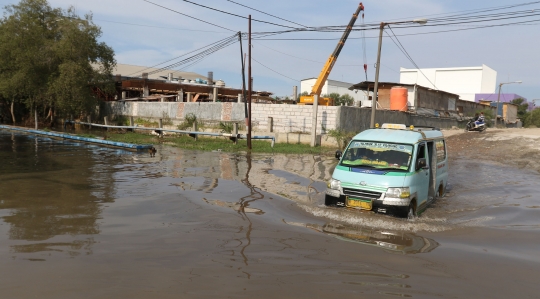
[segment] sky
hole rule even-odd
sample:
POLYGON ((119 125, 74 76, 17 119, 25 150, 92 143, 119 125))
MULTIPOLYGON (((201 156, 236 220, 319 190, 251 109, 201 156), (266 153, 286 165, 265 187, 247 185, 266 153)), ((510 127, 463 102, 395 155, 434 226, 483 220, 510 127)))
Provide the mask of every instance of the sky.
MULTIPOLYGON (((364 19, 358 18, 356 25, 370 25, 382 22, 408 21, 425 17, 429 22, 424 26, 416 25, 401 29, 399 25, 390 25, 392 31, 387 28, 382 42, 380 82, 399 82, 399 68, 435 68, 480 66, 484 64, 497 71, 497 84, 521 80, 522 84, 503 84, 501 93, 516 93, 530 100, 540 99, 540 61, 538 57, 540 42, 540 3, 502 0, 482 1, 458 0, 385 0, 364 1, 364 19), (492 10, 481 14, 499 14, 490 22, 450 24, 435 20, 452 15, 462 18, 476 16, 471 14, 475 10, 492 10), (537 10, 538 15, 525 18, 508 19, 515 11, 530 11, 533 16, 537 10), (531 4, 504 9, 500 8, 523 3, 531 4), (482 25, 504 25, 487 28, 475 28, 482 25), (397 42, 391 40, 388 35, 397 35, 397 42), (530 21, 522 24, 505 25, 521 21, 530 21), (400 50, 396 44, 402 44, 404 51, 400 50)), ((245 17, 252 15, 252 32, 275 32, 298 28, 346 25, 360 3, 355 0, 273 0, 190 0, 194 3, 182 0, 48 0, 51 7, 68 9, 72 5, 80 16, 92 12, 95 24, 100 26, 103 33, 100 39, 114 49, 118 63, 147 66, 153 66, 231 36, 239 31, 248 33, 248 20, 195 5, 195 3, 245 17)), ((317 77, 341 36, 342 32, 290 32, 256 38, 252 42, 252 73, 254 90, 272 92, 278 96, 289 96, 302 79, 317 77)), ((370 30, 352 31, 328 78, 351 83, 374 80, 379 28, 367 26, 370 30), (362 68, 365 62, 368 66, 367 75, 362 68)), ((240 45, 235 43, 182 70, 198 73, 205 76, 212 70, 215 80, 223 79, 228 87, 242 87, 240 45)), ((20 2, 11 0, 0 0, 0 7, 20 2)), ((247 41, 243 41, 243 53, 248 51, 247 41)))

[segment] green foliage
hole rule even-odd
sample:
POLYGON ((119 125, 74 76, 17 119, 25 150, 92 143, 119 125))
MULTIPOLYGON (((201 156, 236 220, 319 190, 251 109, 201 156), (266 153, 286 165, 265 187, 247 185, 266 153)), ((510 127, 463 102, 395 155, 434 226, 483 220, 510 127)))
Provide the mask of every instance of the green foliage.
MULTIPOLYGON (((213 137, 199 136, 198 141, 186 135, 176 136, 165 136, 162 141, 155 136, 146 134, 132 133, 122 133, 124 134, 114 133, 108 133, 107 140, 115 141, 139 144, 153 144, 162 142, 172 146, 185 149, 211 151, 216 150, 220 150, 226 152, 243 152, 247 151, 247 140, 243 139, 238 141, 236 145, 226 137, 213 137)), ((335 148, 321 147, 314 147, 304 144, 296 144, 276 143, 273 149, 270 141, 252 140, 252 152, 257 153, 265 153, 304 154, 324 154, 333 155, 335 148)))
POLYGON ((523 119, 525 118, 529 106, 527 102, 524 101, 526 100, 522 98, 519 98, 512 100, 510 103, 514 104, 518 106, 518 110, 517 114, 518 118, 523 119))
POLYGON ((351 106, 354 102, 354 98, 348 94, 345 94, 341 95, 337 93, 331 93, 327 95, 322 95, 322 97, 328 97, 333 99, 335 107, 336 106, 341 106, 342 104, 346 106, 351 106))
POLYGON ((158 122, 154 121, 152 121, 140 118, 138 118, 134 120, 134 122, 135 124, 140 125, 146 127, 158 127, 158 122))
POLYGON ((524 127, 540 127, 540 108, 538 108, 533 110, 527 114, 524 120, 524 127))
POLYGON ((93 23, 91 14, 80 18, 73 7, 66 10, 51 8, 47 0, 22 0, 17 4, 9 5, 4 8, 4 17, 0 19, 0 96, 12 103, 22 103, 33 110, 47 111, 51 108, 59 116, 79 115, 90 112, 97 103, 91 87, 99 88, 103 91, 115 90, 112 80, 112 71, 116 63, 113 50, 105 44, 97 41, 101 35, 101 29, 93 23))
POLYGON ((226 123, 220 122, 219 124, 219 128, 220 128, 222 133, 229 133, 229 134, 233 132, 234 127, 233 123, 226 123))
POLYGON ((351 132, 347 132, 339 130, 329 130, 326 138, 330 137, 334 138, 338 144, 339 149, 343 150, 352 139, 357 133, 351 132))
POLYGON ((344 106, 351 106, 354 102, 354 101, 353 97, 348 94, 344 94, 339 98, 340 106, 342 102, 344 106))
POLYGON ((191 113, 190 113, 188 114, 187 114, 183 122, 177 126, 178 130, 185 130, 190 129, 192 128, 194 123, 197 122, 197 118, 195 114, 191 113))
POLYGON ((482 111, 484 114, 486 126, 490 127, 492 123, 494 118, 495 118, 495 112, 488 108, 480 110, 477 111, 477 112, 479 115, 482 111))

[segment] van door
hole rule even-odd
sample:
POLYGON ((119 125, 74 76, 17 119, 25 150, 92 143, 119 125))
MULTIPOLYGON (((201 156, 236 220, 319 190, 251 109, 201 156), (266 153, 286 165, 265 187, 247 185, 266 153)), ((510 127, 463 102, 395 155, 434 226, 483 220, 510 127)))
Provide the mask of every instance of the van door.
POLYGON ((418 144, 416 160, 417 162, 421 158, 425 158, 429 168, 425 169, 419 168, 416 162, 415 167, 416 167, 415 172, 415 182, 417 197, 417 206, 425 205, 428 197, 428 193, 430 180, 430 159, 428 158, 427 147, 426 142, 422 142, 418 144))
POLYGON ((428 158, 428 162, 430 173, 428 177, 429 177, 429 185, 427 199, 432 200, 435 198, 436 190, 437 165, 437 153, 436 149, 435 144, 433 141, 429 141, 428 143, 427 141, 428 158))

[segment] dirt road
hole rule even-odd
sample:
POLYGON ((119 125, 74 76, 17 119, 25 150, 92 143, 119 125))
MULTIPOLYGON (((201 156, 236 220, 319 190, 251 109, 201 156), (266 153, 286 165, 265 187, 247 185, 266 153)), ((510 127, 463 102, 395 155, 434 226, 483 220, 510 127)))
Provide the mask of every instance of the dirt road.
POLYGON ((489 129, 484 132, 465 132, 462 130, 444 130, 443 134, 447 137, 448 149, 451 154, 449 159, 466 158, 484 160, 488 160, 509 166, 532 170, 540 172, 540 128, 534 129, 489 129))

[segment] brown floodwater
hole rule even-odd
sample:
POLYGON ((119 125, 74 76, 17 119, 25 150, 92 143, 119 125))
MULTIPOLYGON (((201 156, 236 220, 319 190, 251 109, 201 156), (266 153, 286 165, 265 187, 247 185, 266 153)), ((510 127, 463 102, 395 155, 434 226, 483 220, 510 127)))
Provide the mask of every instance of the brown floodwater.
POLYGON ((0 298, 394 298, 540 298, 539 274, 540 268, 540 188, 538 173, 494 163, 463 159, 452 159, 450 165, 450 191, 413 222, 378 214, 325 207, 323 203, 325 184, 337 162, 329 157, 309 155, 255 155, 189 151, 158 145, 155 158, 144 152, 135 152, 0 131, 0 298))

